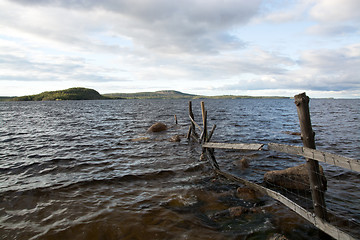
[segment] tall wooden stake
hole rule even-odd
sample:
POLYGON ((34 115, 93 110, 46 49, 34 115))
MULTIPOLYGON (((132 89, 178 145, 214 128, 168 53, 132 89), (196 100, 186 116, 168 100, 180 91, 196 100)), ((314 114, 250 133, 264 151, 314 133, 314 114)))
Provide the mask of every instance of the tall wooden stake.
MULTIPOLYGON (((192 121, 191 124, 191 129, 192 129, 190 133, 190 129, 189 132, 189 136, 190 134, 191 133, 196 137, 198 136, 196 132, 195 125, 192 121)), ((192 103, 193 102, 189 101, 189 116, 193 119, 194 119, 194 115, 192 111, 192 103)))
POLYGON ((207 140, 207 111, 205 110, 205 106, 203 100, 201 103, 202 118, 203 120, 203 139, 204 141, 202 142, 206 142, 207 140))
MULTIPOLYGON (((318 161, 311 159, 306 158, 308 168, 310 184, 312 195, 314 209, 315 215, 327 221, 328 221, 324 195, 324 190, 325 188, 321 180, 319 165, 318 161)), ((312 129, 309 108, 309 97, 304 93, 295 96, 295 102, 297 109, 298 116, 300 125, 302 139, 304 147, 315 149, 315 140, 314 138, 315 134, 312 129)))

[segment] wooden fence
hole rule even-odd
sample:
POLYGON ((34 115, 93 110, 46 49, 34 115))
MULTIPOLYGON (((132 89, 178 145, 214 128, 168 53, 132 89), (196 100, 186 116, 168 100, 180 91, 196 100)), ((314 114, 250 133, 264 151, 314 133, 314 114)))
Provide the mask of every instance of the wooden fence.
POLYGON ((303 140, 304 147, 273 143, 264 144, 252 143, 222 143, 210 142, 216 126, 215 124, 210 132, 207 131, 207 112, 205 108, 204 102, 201 102, 202 124, 202 128, 194 119, 191 100, 189 103, 189 111, 190 125, 187 138, 192 139, 200 144, 202 148, 202 154, 201 158, 208 160, 216 173, 232 181, 238 182, 255 190, 267 195, 280 202, 299 215, 327 234, 336 239, 354 240, 355 238, 329 223, 325 202, 324 193, 325 191, 319 178, 320 172, 318 161, 354 171, 360 172, 360 161, 315 149, 314 134, 312 130, 308 105, 309 99, 304 93, 295 96, 295 103, 297 107, 300 124, 302 140, 303 140), (266 146, 268 150, 297 155, 302 156, 306 158, 307 166, 312 194, 314 213, 307 210, 283 195, 273 190, 239 177, 230 174, 221 170, 214 155, 214 149, 224 149, 241 150, 260 151, 266 146), (196 129, 200 130, 200 135, 196 133, 196 129))

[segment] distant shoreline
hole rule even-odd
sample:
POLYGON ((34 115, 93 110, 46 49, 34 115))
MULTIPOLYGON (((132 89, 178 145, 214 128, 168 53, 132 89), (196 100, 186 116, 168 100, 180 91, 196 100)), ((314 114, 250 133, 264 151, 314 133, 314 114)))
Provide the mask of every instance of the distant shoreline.
MULTIPOLYGON (((209 96, 199 95, 184 93, 179 91, 171 90, 166 90, 150 92, 122 93, 115 93, 99 94, 96 90, 92 89, 77 87, 79 88, 72 88, 63 90, 51 91, 43 92, 39 94, 16 97, 0 96, 0 101, 47 101, 70 100, 85 100, 128 99, 293 99, 293 97, 275 96, 257 96, 235 95, 231 95, 209 96)), ((315 99, 336 99, 334 98, 312 98, 315 99)))

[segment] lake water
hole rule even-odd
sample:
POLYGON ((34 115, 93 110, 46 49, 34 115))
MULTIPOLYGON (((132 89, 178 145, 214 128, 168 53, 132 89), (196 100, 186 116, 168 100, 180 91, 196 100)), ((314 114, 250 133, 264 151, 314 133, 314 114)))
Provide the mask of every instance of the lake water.
MULTIPOLYGON (((318 239, 316 228, 271 198, 263 197, 258 203, 248 202, 236 197, 234 193, 239 185, 215 176, 209 164, 199 160, 201 149, 198 145, 183 138, 180 143, 167 141, 174 135, 186 136, 189 124, 188 113, 188 100, 107 100, 99 101, 15 102, 0 102, 0 239, 265 239, 277 233, 282 234, 291 239, 318 239), (232 206, 261 206, 261 212, 235 217, 213 218, 216 214, 232 206), (163 133, 151 134, 146 133, 147 128, 159 120, 170 126, 174 125, 174 113, 180 123, 163 133)), ((300 137, 289 133, 299 131, 296 107, 292 99, 228 99, 224 100, 204 100, 208 113, 208 125, 217 125, 212 141, 220 142, 266 143, 270 142, 301 145, 300 137)), ((359 160, 360 150, 360 100, 329 100, 312 99, 310 105, 313 128, 316 133, 316 146, 320 149, 359 160)), ((215 154, 222 169, 249 180, 262 183, 264 172, 302 164, 304 160, 294 156, 265 151, 256 152, 216 150, 215 154), (244 157, 250 159, 250 168, 241 169, 236 162, 244 157)), ((360 226, 360 174, 325 165, 324 169, 328 180, 327 205, 340 219, 349 220, 356 226, 360 226)), ((193 100, 194 117, 200 122, 200 100, 193 100)), ((359 239, 359 230, 344 222, 344 228, 359 239)))

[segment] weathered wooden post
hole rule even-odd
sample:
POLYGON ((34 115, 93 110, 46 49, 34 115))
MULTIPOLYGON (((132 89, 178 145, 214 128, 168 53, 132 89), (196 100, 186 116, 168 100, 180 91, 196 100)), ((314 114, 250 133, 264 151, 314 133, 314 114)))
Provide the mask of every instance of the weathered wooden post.
MULTIPOLYGON (((205 109, 205 106, 203 101, 201 101, 201 109, 203 124, 203 130, 200 136, 199 143, 201 144, 206 142, 207 134, 207 113, 205 109)), ((200 157, 200 160, 204 160, 206 159, 205 155, 206 151, 206 148, 202 148, 202 153, 200 157)))
MULTIPOLYGON (((195 129, 195 125, 191 120, 191 125, 189 129, 188 136, 188 140, 190 137, 192 133, 193 135, 193 136, 197 137, 197 134, 195 129)), ((191 119, 194 119, 194 115, 192 111, 192 103, 193 102, 189 101, 189 115, 191 119)))
POLYGON ((187 136, 188 141, 189 140, 191 136, 192 131, 192 127, 190 124, 187 136))
POLYGON ((203 100, 201 103, 202 118, 203 122, 203 133, 202 137, 204 143, 205 142, 207 141, 207 111, 205 110, 205 106, 203 100))
MULTIPOLYGON (((202 134, 200 138, 200 143, 204 143, 208 142, 212 135, 214 131, 216 127, 215 124, 213 127, 210 134, 212 134, 210 135, 208 135, 207 128, 207 112, 205 108, 204 102, 202 100, 201 105, 201 106, 203 125, 203 130, 202 134)), ((207 155, 210 162, 210 163, 214 169, 218 170, 220 169, 218 164, 214 155, 214 149, 208 148, 202 148, 202 153, 200 158, 201 160, 205 160, 207 155)))
MULTIPOLYGON (((311 190, 313 202, 314 210, 315 214, 320 218, 328 221, 326 207, 325 203, 324 192, 325 188, 321 179, 320 170, 318 161, 312 159, 306 158, 311 190)), ((300 125, 302 139, 304 147, 315 149, 315 134, 312 129, 309 108, 309 97, 304 93, 302 93, 294 96, 297 109, 298 116, 300 125)))
POLYGON ((207 142, 209 142, 211 139, 214 132, 216 128, 216 124, 214 124, 208 136, 207 142))

